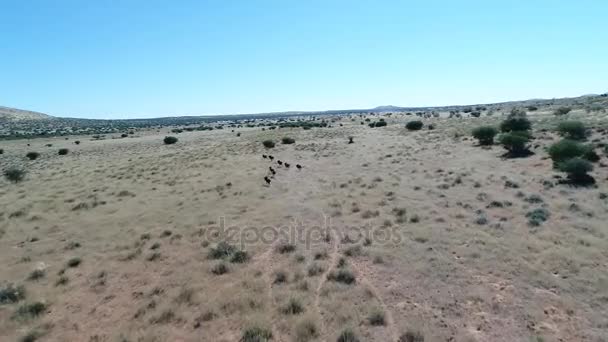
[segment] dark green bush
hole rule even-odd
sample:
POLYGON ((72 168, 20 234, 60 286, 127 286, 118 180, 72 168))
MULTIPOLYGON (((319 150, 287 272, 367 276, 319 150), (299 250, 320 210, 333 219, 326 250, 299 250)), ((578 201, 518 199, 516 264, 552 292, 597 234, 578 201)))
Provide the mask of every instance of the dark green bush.
POLYGON ((216 247, 210 249, 208 256, 209 259, 221 259, 226 258, 230 256, 237 251, 236 247, 231 245, 228 243, 224 241, 218 243, 216 247))
POLYGON ((379 121, 374 123, 370 123, 370 127, 382 127, 387 126, 387 122, 382 119, 379 121))
POLYGON ((267 140, 263 141, 263 146, 267 148, 271 148, 275 147, 275 143, 271 140, 267 140))
POLYGON ((0 155, 3 154, 4 154, 4 149, 0 148, 0 155))
POLYGON ((41 155, 37 152, 28 152, 26 155, 27 158, 31 160, 35 160, 41 155))
POLYGON ((504 133, 515 131, 527 131, 531 129, 531 123, 525 115, 511 115, 500 124, 500 131, 504 133))
POLYGON ((169 144, 174 144, 178 142, 178 138, 171 136, 166 136, 163 141, 165 143, 163 144, 171 145, 169 144))
POLYGON ((560 134, 565 137, 569 139, 582 140, 586 138, 586 129, 583 123, 579 121, 564 121, 559 123, 557 129, 560 134))
POLYGON ((356 282, 356 280, 355 275, 350 271, 345 269, 341 269, 336 272, 331 272, 327 277, 327 279, 331 281, 338 282, 346 284, 352 284, 356 282))
POLYGON ((62 148, 58 150, 58 154, 61 155, 67 155, 69 151, 70 150, 66 148, 62 148))
POLYGON ((564 139, 552 145, 551 145, 548 151, 549 155, 553 161, 554 167, 558 167, 560 163, 576 157, 583 157, 589 151, 589 147, 572 140, 564 139))
POLYGON ((560 116, 568 114, 572 109, 572 108, 564 106, 558 108, 554 111, 554 115, 560 116))
POLYGON ((6 169, 3 173, 6 179, 10 181, 10 182, 17 183, 23 180, 24 177, 26 173, 24 170, 13 167, 6 169))
POLYGON ((482 126, 476 128, 472 131, 472 135, 477 139, 478 139, 480 145, 492 145, 494 142, 494 137, 498 134, 498 130, 494 127, 490 126, 482 126))
POLYGON ((423 122, 418 120, 414 121, 411 121, 406 124, 406 128, 409 130, 420 130, 423 126, 423 122))
POLYGON ((530 139, 530 134, 526 131, 513 131, 501 134, 499 138, 499 142, 504 148, 508 150, 509 155, 513 157, 518 156, 523 156, 530 153, 529 152, 527 144, 530 139))
POLYGON ((575 157, 559 164, 559 170, 568 174, 568 178, 575 183, 586 183, 590 177, 587 173, 593 170, 593 166, 590 162, 586 160, 581 158, 575 157))
POLYGON ((75 143, 74 144, 78 145, 81 143, 79 142, 81 141, 77 140, 73 142, 75 143))
POLYGON ((15 303, 21 300, 25 299, 25 289, 22 285, 16 286, 9 284, 5 286, 4 285, 0 286, 0 304, 10 304, 15 303))
POLYGON ((288 137, 283 137, 281 141, 282 141, 282 144, 291 144, 295 143, 295 139, 288 137))
POLYGON ((358 342, 360 341, 356 335, 353 331, 349 329, 344 329, 340 334, 337 339, 337 342, 358 342))
POLYGON ((269 329, 257 326, 248 328, 244 331, 242 336, 239 342, 269 342, 272 338, 272 333, 269 329))

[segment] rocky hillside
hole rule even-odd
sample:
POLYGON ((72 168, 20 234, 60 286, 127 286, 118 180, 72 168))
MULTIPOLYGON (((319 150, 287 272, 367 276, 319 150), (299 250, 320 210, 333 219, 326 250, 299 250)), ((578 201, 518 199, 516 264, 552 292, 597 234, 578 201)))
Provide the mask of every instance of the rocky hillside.
POLYGON ((42 113, 12 108, 0 106, 0 121, 20 121, 43 120, 48 120, 52 118, 51 116, 42 113))

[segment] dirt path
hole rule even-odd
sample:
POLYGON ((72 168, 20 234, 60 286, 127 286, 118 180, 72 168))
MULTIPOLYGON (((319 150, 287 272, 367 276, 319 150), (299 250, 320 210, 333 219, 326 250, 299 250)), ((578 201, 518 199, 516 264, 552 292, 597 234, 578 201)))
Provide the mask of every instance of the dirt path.
POLYGON ((371 280, 371 272, 368 267, 364 265, 353 260, 351 263, 353 268, 358 276, 358 280, 362 285, 366 286, 371 293, 378 301, 385 315, 385 319, 386 327, 389 331, 392 341, 398 341, 399 337, 398 334, 398 330, 396 327, 392 312, 386 303, 381 295, 379 290, 376 288, 371 280))

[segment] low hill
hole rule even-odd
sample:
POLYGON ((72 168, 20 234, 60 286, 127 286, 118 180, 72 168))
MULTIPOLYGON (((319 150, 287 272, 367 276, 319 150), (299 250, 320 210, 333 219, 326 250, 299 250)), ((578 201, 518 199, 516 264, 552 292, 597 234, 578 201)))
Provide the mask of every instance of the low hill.
POLYGON ((30 111, 17 109, 13 108, 0 106, 0 121, 12 121, 10 122, 19 121, 47 120, 54 118, 49 115, 37 112, 30 111))

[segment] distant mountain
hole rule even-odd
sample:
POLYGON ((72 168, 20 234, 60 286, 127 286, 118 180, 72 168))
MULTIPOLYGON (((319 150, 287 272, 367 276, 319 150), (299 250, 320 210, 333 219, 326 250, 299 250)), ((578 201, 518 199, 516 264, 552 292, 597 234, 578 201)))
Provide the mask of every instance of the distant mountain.
POLYGON ((42 113, 12 108, 0 106, 0 121, 11 121, 9 122, 21 121, 49 120, 54 117, 42 113))

